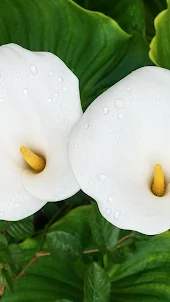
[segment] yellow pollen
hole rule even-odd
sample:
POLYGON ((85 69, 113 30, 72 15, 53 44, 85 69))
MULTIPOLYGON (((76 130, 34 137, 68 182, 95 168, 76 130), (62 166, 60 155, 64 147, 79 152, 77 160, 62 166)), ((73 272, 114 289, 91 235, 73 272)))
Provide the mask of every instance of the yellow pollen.
POLYGON ((34 171, 38 172, 42 172, 44 169, 46 164, 46 160, 42 157, 37 155, 30 150, 24 146, 23 145, 20 149, 20 151, 23 157, 28 164, 34 171))
POLYGON ((165 191, 164 172, 163 174, 162 168, 160 164, 156 164, 154 170, 154 177, 152 186, 151 190, 152 188, 152 193, 155 195, 160 197, 163 196, 163 195, 165 191))

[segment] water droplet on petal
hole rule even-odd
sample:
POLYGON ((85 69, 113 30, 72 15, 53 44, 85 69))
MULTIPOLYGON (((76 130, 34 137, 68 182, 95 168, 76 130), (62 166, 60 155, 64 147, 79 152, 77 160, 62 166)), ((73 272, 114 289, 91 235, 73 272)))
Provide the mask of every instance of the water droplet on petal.
POLYGON ((21 207, 20 203, 16 202, 14 205, 15 208, 20 208, 21 207))
POLYGON ((16 74, 18 78, 20 75, 20 73, 18 72, 16 74))
POLYGON ((116 220, 119 219, 121 213, 118 211, 117 210, 114 214, 114 217, 116 220))
POLYGON ((89 128, 89 124, 85 124, 85 129, 88 129, 89 128))
POLYGON ((5 92, 8 92, 8 89, 6 87, 5 92))
POLYGON ((85 175, 83 174, 85 173, 81 172, 81 176, 85 175))
POLYGON ((23 90, 23 94, 28 94, 28 91, 25 87, 23 90))
POLYGON ((94 184, 94 183, 91 179, 89 182, 91 185, 94 184))
POLYGON ((76 149, 78 146, 77 144, 74 145, 76 149))
POLYGON ((113 203, 114 200, 112 196, 109 196, 107 199, 107 200, 109 203, 113 203))
POLYGON ((58 78, 59 83, 60 82, 64 81, 63 80, 63 79, 60 75, 58 78))
POLYGON ((103 109, 104 114, 107 115, 109 112, 109 108, 105 107, 103 109))
POLYGON ((106 175, 102 174, 98 174, 97 176, 98 180, 102 182, 106 181, 106 177, 107 179, 106 175))
POLYGON ((62 87, 63 91, 67 91, 67 87, 65 86, 62 87))
POLYGON ((123 114, 121 113, 118 114, 118 119, 123 119, 123 114))
POLYGON ((124 101, 120 99, 115 100, 115 104, 114 102, 116 108, 123 108, 124 106, 124 101))
POLYGON ((109 133, 113 132, 112 131, 111 127, 109 130, 109 133))
POLYGON ((127 87, 126 89, 129 93, 130 92, 132 91, 131 87, 127 87))
POLYGON ((52 101, 52 99, 50 97, 48 100, 48 103, 51 103, 52 101))
POLYGON ((4 102, 4 98, 2 97, 0 97, 0 101, 1 103, 4 102))
POLYGON ((157 102, 156 103, 158 107, 160 105, 160 103, 157 99, 157 102))
POLYGON ((108 216, 111 215, 112 212, 110 208, 108 208, 105 210, 105 214, 108 216))
POLYGON ((37 67, 35 65, 31 65, 30 68, 31 72, 33 75, 37 74, 38 70, 37 72, 37 67))
POLYGON ((58 98, 59 95, 58 92, 55 92, 54 95, 55 98, 58 98))
POLYGON ((75 89, 74 94, 77 95, 78 93, 77 89, 76 91, 75 89))
POLYGON ((53 71, 49 71, 48 75, 50 76, 54 76, 54 72, 53 71))
POLYGON ((86 163, 85 168, 88 169, 88 165, 86 163))
POLYGON ((1 211, 0 213, 0 217, 2 217, 4 214, 5 213, 1 211))
POLYGON ((167 100, 164 102, 168 103, 169 101, 169 99, 165 99, 167 100))

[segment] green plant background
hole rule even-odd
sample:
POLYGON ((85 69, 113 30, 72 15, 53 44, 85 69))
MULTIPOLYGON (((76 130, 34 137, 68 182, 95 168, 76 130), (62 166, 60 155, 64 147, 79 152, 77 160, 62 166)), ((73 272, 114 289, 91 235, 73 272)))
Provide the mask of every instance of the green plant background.
MULTIPOLYGON (((105 302, 165 302, 170 301, 170 231, 156 236, 146 236, 136 232, 120 230, 109 223, 100 215, 96 203, 80 191, 73 197, 59 203, 47 203, 41 210, 30 217, 18 222, 0 221, 0 299, 4 302, 105 302)), ((156 65, 170 69, 170 0, 77 0, 76 3, 70 0, 0 0, 0 45, 13 42, 34 51, 49 51, 60 57, 79 78, 82 104, 84 110, 100 94, 132 71, 142 66, 149 65, 156 65)))

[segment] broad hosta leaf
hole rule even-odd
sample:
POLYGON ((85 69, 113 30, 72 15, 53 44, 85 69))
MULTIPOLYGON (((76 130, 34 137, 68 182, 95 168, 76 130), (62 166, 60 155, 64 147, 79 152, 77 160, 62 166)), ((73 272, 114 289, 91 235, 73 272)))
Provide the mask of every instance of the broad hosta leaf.
POLYGON ((97 263, 93 263, 89 268, 87 275, 85 279, 84 292, 84 302, 109 302, 110 300, 110 293, 111 283, 106 273, 97 263))
POLYGON ((17 0, 13 1, 9 0, 0 0, 0 13, 1 27, 0 44, 13 42, 29 49, 38 51, 42 50, 49 51, 59 56, 77 76, 80 82, 81 97, 84 109, 88 106, 93 99, 105 89, 113 84, 133 70, 141 66, 151 63, 148 56, 148 47, 144 40, 142 40, 137 37, 134 42, 132 37, 121 29, 115 21, 99 13, 87 11, 78 6, 74 2, 67 0, 50 0, 52 1, 43 0, 39 1, 35 0, 17 0))
POLYGON ((156 16, 155 23, 156 35, 151 42, 150 46, 150 50, 149 54, 152 61, 157 65, 165 68, 170 69, 170 59, 169 61, 170 53, 170 46, 169 48, 170 42, 170 0, 167 0, 168 8, 160 13, 157 17, 156 16))
POLYGON ((90 219, 91 230, 92 232, 93 238, 99 248, 103 250, 112 250, 114 247, 118 239, 119 235, 119 229, 111 224, 100 214, 98 207, 96 203, 93 203, 92 205, 92 209, 90 219))
POLYGON ((112 285, 112 297, 113 301, 118 302, 125 302, 129 301, 133 302, 137 301, 148 302, 159 301, 170 302, 170 254, 169 252, 170 248, 170 232, 165 232, 167 233, 152 237, 149 241, 138 243, 136 252, 125 261, 121 264, 113 265, 110 271, 110 276, 113 282, 112 285))
POLYGON ((117 21, 121 28, 123 28, 125 31, 130 33, 135 30, 144 35, 145 31, 145 25, 144 18, 145 20, 144 11, 144 6, 142 1, 140 0, 118 0, 120 1, 114 0, 99 0, 101 1, 95 0, 91 1, 85 0, 76 0, 75 2, 87 9, 101 12, 117 21))
POLYGON ((48 232, 59 231, 63 231, 73 235, 74 236, 79 240, 80 240, 83 247, 85 249, 89 241, 91 236, 91 232, 89 224, 89 215, 91 211, 91 205, 87 205, 89 206, 81 206, 76 208, 72 210, 66 215, 58 221, 53 224, 48 230, 48 232))
POLYGON ((8 234, 17 240, 22 240, 30 236, 34 233, 34 229, 32 219, 30 216, 29 218, 23 219, 24 220, 10 222, 8 223, 7 232, 8 234))
POLYGON ((63 231, 55 231, 47 234, 47 245, 50 251, 55 258, 58 258, 64 260, 73 260, 77 258, 83 251, 83 249, 79 240, 74 236, 70 234, 63 231))
POLYGON ((76 274, 74 270, 74 266, 70 263, 70 265, 66 264, 59 259, 54 259, 50 256, 43 256, 45 257, 38 258, 36 262, 28 269, 26 275, 22 276, 14 285, 14 293, 7 292, 2 299, 3 302, 30 302, 34 301, 39 302, 52 302, 56 301, 67 302, 78 302, 83 301, 83 281, 76 274))

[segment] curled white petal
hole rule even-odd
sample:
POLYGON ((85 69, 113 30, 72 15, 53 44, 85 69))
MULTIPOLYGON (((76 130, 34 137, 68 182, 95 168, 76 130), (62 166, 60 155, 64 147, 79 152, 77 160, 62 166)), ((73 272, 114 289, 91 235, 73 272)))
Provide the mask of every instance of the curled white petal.
POLYGON ((69 154, 73 170, 77 180, 82 190, 97 201, 100 211, 104 217, 114 225, 120 228, 134 230, 147 234, 155 234, 160 233, 170 228, 170 194, 169 190, 170 174, 170 71, 156 67, 144 67, 132 73, 106 91, 93 102, 73 129, 69 141, 69 154), (165 179, 167 188, 164 197, 156 197, 150 190, 153 179, 153 173, 155 164, 161 164, 165 175, 165 179))
POLYGON ((82 114, 79 92, 78 81, 76 77, 60 59, 51 53, 39 52, 32 52, 14 44, 9 44, 0 47, 0 143, 1 147, 0 160, 0 214, 0 219, 14 220, 21 219, 32 214, 42 207, 48 201, 56 201, 64 199, 73 195, 79 190, 79 187, 73 173, 68 156, 67 149, 68 137, 71 130, 82 114), (22 157, 20 153, 20 147, 23 145, 35 152, 42 155, 46 158, 46 167, 41 173, 37 174, 30 170, 22 157), (20 201, 20 206, 15 206, 17 197, 20 201))

